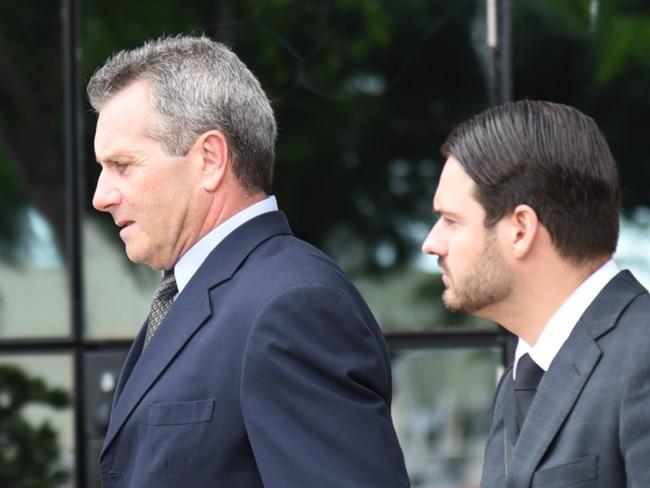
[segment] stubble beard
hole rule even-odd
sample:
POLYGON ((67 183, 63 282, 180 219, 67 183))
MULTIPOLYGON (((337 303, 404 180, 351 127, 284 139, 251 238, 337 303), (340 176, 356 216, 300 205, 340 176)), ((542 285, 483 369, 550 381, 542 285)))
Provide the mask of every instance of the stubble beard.
POLYGON ((512 275, 498 249, 494 235, 488 231, 486 245, 478 260, 477 265, 465 276, 460 278, 457 283, 452 283, 450 277, 450 286, 443 292, 442 299, 445 306, 453 312, 461 312, 474 314, 503 301, 512 293, 513 287, 512 275))

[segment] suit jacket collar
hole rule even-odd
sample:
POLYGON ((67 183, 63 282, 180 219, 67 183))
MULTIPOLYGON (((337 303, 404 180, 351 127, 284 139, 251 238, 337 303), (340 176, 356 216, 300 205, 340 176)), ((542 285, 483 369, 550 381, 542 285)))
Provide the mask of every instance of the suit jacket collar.
MULTIPOLYGON (((554 359, 549 369, 543 377, 522 429, 512 450, 512 457, 508 465, 507 487, 528 486, 536 468, 570 412, 603 353, 597 343, 599 338, 615 327, 620 315, 632 300, 647 291, 634 278, 629 271, 622 271, 610 281, 584 313, 569 338, 554 359)), ((513 429, 512 415, 507 411, 513 407, 511 401, 507 401, 504 413, 507 429, 513 429)), ((511 395, 512 377, 505 386, 507 395, 511 395)), ((506 435, 506 442, 512 439, 511 430, 506 435)))
POLYGON ((107 451, 115 437, 130 415, 146 393, 185 344, 211 315, 212 311, 208 291, 230 279, 252 251, 265 241, 275 236, 283 234, 292 234, 284 213, 278 212, 269 212, 252 219, 235 230, 214 249, 199 268, 186 287, 178 296, 148 347, 142 353, 142 331, 137 337, 129 352, 119 381, 108 430, 105 438, 102 456, 107 451))

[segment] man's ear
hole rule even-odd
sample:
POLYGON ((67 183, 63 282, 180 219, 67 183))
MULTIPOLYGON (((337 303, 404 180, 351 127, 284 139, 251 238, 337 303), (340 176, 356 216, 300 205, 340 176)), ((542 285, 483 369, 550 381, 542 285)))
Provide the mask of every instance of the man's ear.
POLYGON ((201 160, 201 170, 202 188, 209 192, 214 192, 219 186, 227 173, 230 162, 230 152, 228 142, 224 134, 216 130, 212 130, 201 135, 197 141, 197 155, 201 160))
POLYGON ((506 217, 507 233, 508 242, 512 250, 512 256, 517 259, 521 259, 527 256, 531 251, 538 235, 541 225, 536 212, 532 207, 522 204, 517 206, 511 214, 506 217))

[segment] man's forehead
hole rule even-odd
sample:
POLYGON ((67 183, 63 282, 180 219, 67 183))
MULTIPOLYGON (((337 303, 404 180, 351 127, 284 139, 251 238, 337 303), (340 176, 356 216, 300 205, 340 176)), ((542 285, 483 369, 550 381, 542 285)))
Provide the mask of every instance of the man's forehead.
POLYGON ((94 142, 96 154, 99 160, 112 157, 115 152, 124 152, 134 145, 134 141, 147 137, 146 124, 149 119, 149 102, 146 83, 136 82, 121 90, 107 101, 99 111, 96 128, 94 142))
POLYGON ((112 127, 116 125, 132 125, 150 115, 151 110, 150 89, 149 84, 143 81, 136 81, 115 93, 108 99, 104 103, 99 110, 97 124, 97 130, 102 126, 112 127))
POLYGON ((445 162, 434 198, 434 208, 451 204, 456 202, 461 203, 469 198, 474 200, 476 185, 457 160, 451 155, 445 162))

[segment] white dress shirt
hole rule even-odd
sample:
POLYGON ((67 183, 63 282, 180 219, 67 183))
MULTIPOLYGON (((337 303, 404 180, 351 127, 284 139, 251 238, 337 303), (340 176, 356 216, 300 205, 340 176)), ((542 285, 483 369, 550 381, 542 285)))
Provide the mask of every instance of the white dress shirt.
POLYGON ((568 338, 579 320, 591 303, 613 277, 618 274, 620 270, 616 263, 611 259, 590 276, 577 288, 548 321, 534 346, 531 346, 519 337, 515 355, 515 360, 513 370, 513 379, 516 375, 516 369, 518 361, 524 354, 528 353, 535 363, 545 371, 549 368, 552 361, 568 338))
POLYGON ((279 210, 275 196, 270 196, 265 199, 254 204, 248 207, 229 218, 207 234, 191 247, 179 260, 174 267, 174 272, 179 294, 181 292, 204 261, 216 246, 237 228, 246 222, 262 214, 279 210))

